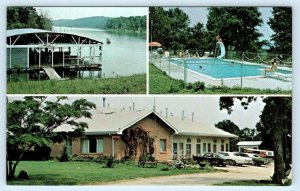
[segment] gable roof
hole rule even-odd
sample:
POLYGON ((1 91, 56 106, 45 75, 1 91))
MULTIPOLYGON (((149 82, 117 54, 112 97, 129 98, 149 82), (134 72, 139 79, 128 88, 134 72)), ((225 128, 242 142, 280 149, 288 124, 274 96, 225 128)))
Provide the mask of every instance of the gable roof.
MULTIPOLYGON (((89 128, 85 130, 85 135, 100 134, 121 134, 126 129, 137 123, 143 119, 153 114, 164 122, 169 128, 173 130, 176 135, 178 131, 174 126, 164 119, 157 113, 150 110, 127 111, 122 110, 118 109, 102 109, 100 110, 93 111, 92 119, 83 118, 79 120, 87 123, 89 128)), ((71 131, 73 130, 72 126, 65 124, 57 129, 57 131, 71 131)))
MULTIPOLYGON (((89 128, 85 130, 85 135, 93 135, 116 134, 122 134, 123 131, 147 117, 153 115, 161 120, 169 128, 173 130, 175 134, 181 135, 200 136, 224 137, 233 138, 237 137, 237 136, 217 128, 205 125, 198 122, 194 122, 190 120, 182 120, 178 118, 174 117, 169 117, 167 118, 163 117, 158 113, 152 110, 127 111, 119 109, 115 109, 101 108, 102 109, 93 111, 92 119, 83 118, 79 120, 88 124, 89 128)), ((69 125, 64 125, 60 127, 55 131, 72 131, 72 127, 69 125)))

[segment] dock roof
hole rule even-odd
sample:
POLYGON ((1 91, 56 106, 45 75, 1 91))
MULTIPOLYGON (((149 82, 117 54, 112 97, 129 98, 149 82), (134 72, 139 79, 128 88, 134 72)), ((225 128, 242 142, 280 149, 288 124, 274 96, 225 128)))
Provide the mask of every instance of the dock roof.
POLYGON ((69 33, 59 32, 50 31, 46 30, 30 28, 27 28, 23 29, 17 29, 7 30, 6 37, 7 35, 7 45, 22 45, 43 44, 78 44, 82 45, 93 44, 103 44, 103 43, 97 40, 87 37, 69 33))

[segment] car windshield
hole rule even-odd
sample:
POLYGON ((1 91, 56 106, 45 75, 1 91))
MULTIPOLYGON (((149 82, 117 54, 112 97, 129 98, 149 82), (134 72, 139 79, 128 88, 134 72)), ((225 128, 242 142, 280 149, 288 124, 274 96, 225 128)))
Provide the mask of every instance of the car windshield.
POLYGON ((218 153, 221 155, 225 156, 229 156, 229 154, 227 153, 218 153))

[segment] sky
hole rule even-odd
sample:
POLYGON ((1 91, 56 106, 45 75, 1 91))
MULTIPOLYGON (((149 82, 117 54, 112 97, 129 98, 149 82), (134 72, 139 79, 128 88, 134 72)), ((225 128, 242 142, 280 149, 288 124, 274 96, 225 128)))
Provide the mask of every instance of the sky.
MULTIPOLYGON (((129 110, 133 108, 133 101, 135 106, 135 110, 153 110, 154 101, 155 99, 155 110, 163 116, 166 116, 166 108, 168 108, 168 116, 171 116, 172 112, 173 117, 182 118, 182 111, 184 111, 184 115, 185 119, 191 120, 192 116, 192 112, 194 112, 194 120, 206 125, 213 127, 217 123, 225 119, 229 119, 241 128, 247 127, 251 128, 255 128, 256 124, 259 120, 259 116, 264 106, 264 104, 259 96, 257 101, 251 104, 248 110, 244 110, 240 105, 239 101, 236 101, 235 105, 233 108, 233 113, 229 116, 226 110, 220 111, 219 106, 219 96, 148 96, 92 96, 69 96, 68 102, 70 102, 83 97, 84 98, 96 104, 98 108, 103 108, 103 97, 105 98, 106 107, 113 108, 129 110)), ((10 99, 21 99, 17 95, 9 98, 10 99)), ((53 100, 57 97, 53 96, 49 96, 48 98, 53 100)))
POLYGON ((79 18, 97 16, 116 17, 125 16, 123 17, 136 16, 142 16, 147 15, 148 11, 148 7, 35 7, 36 9, 39 13, 43 12, 48 14, 52 20, 65 19, 75 19, 79 18))

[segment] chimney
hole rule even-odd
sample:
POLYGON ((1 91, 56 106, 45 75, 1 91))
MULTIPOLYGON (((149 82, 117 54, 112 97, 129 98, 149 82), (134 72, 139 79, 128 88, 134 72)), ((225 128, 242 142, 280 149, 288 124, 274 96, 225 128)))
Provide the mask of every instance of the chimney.
POLYGON ((192 112, 192 122, 194 122, 194 112, 192 112))
POLYGON ((184 120, 184 109, 182 112, 182 120, 184 120))
POLYGON ((134 112, 135 108, 135 102, 133 102, 133 108, 132 106, 134 112))
POLYGON ((105 108, 105 97, 103 97, 103 108, 105 108))
POLYGON ((109 102, 107 105, 108 109, 109 107, 109 102))
POLYGON ((168 108, 166 108, 166 118, 168 118, 168 108))

